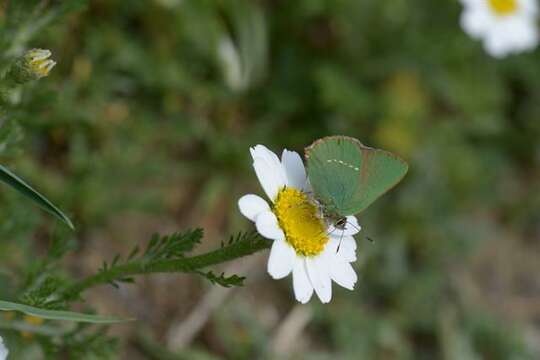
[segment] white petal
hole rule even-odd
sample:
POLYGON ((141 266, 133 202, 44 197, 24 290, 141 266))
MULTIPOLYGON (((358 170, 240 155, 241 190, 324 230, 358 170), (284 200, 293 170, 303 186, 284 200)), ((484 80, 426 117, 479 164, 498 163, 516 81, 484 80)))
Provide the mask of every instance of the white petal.
POLYGON ((287 179, 284 170, 278 157, 272 152, 262 145, 258 145, 250 149, 251 154, 253 158, 253 166, 254 168, 260 183, 270 200, 274 201, 280 189, 287 185, 287 179))
POLYGON ((267 202, 259 196, 251 194, 247 194, 249 195, 245 195, 239 199, 238 204, 241 213, 247 218, 252 221, 255 221, 256 218, 260 213, 271 210, 267 202))
POLYGON ((508 42, 504 40, 505 39, 500 37, 491 35, 485 38, 484 47, 487 53, 492 56, 496 58, 503 58, 511 52, 510 47, 508 42))
POLYGON ((462 14, 460 19, 461 25, 464 31, 468 33, 471 37, 476 38, 480 38, 484 36, 489 30, 493 25, 496 20, 490 12, 486 9, 473 9, 469 10, 465 10, 462 14))
POLYGON ((284 240, 276 240, 273 244, 270 253, 267 269, 269 274, 275 279, 280 279, 286 277, 292 271, 295 264, 296 256, 295 250, 284 240))
POLYGON ((5 360, 7 357, 9 352, 5 345, 4 344, 3 340, 0 336, 0 360, 5 360))
POLYGON ((311 258, 306 258, 306 264, 308 276, 315 291, 317 295, 322 303, 327 303, 331 300, 332 294, 331 281, 329 271, 329 267, 326 261, 324 256, 318 256, 311 258))
POLYGON ((460 0, 462 4, 466 7, 472 7, 482 5, 482 3, 485 3, 485 0, 460 0))
POLYGON ((338 255, 342 257, 345 261, 350 262, 355 262, 357 259, 356 254, 357 244, 354 238, 352 237, 345 237, 342 241, 341 245, 339 248, 338 255))
POLYGON ((293 286, 296 300, 304 304, 308 302, 311 298, 314 290, 310 280, 308 276, 307 271, 306 262, 304 258, 297 258, 296 263, 293 270, 293 286))
POLYGON ((357 246, 356 242, 354 238, 350 236, 345 236, 341 238, 337 237, 331 237, 330 240, 326 246, 328 249, 328 251, 336 254, 342 259, 347 262, 352 262, 356 261, 356 250, 357 246))
POLYGON ((538 43, 539 38, 538 34, 538 30, 534 23, 526 23, 528 24, 523 24, 522 29, 521 35, 519 43, 522 48, 526 50, 534 48, 538 43))
POLYGON ((279 173, 278 169, 270 165, 264 160, 260 158, 256 158, 253 162, 253 166, 256 173, 259 181, 262 187, 269 199, 273 202, 275 199, 278 193, 286 184, 284 179, 280 179, 279 173))
POLYGON ((345 227, 344 235, 348 236, 351 235, 351 236, 356 234, 361 231, 361 226, 360 226, 356 217, 354 216, 347 216, 347 221, 345 227))
POLYGON ((498 22, 486 35, 484 44, 487 52, 494 57, 503 57, 511 53, 518 53, 535 47, 538 41, 537 30, 533 22, 522 16, 514 16, 498 22))
POLYGON ((497 36, 504 39, 504 41, 508 43, 508 48, 514 52, 520 52, 535 47, 538 41, 537 30, 534 19, 528 19, 528 16, 517 16, 510 18, 503 22, 494 30, 494 34, 491 36, 497 36))
POLYGON ((263 236, 269 239, 276 240, 284 240, 285 236, 283 232, 279 226, 278 221, 275 215, 270 211, 266 211, 259 214, 256 219, 256 227, 258 232, 263 236))
POLYGON ((285 149, 282 154, 281 162, 287 177, 287 185, 291 187, 302 190, 306 190, 307 178, 303 162, 299 154, 295 152, 289 151, 285 149))
POLYGON ((524 12, 530 16, 534 16, 536 15, 538 10, 537 1, 535 0, 519 0, 521 8, 522 8, 524 12))
POLYGON ((328 228, 328 233, 333 237, 337 237, 339 238, 345 236, 351 236, 356 234, 361 230, 361 226, 359 225, 357 220, 355 216, 347 216, 344 230, 338 229, 331 225, 328 228))
POLYGON ((357 281, 357 274, 349 263, 343 260, 338 256, 334 255, 330 255, 329 258, 331 259, 330 274, 331 279, 335 281, 339 285, 350 290, 354 290, 354 286, 357 281))

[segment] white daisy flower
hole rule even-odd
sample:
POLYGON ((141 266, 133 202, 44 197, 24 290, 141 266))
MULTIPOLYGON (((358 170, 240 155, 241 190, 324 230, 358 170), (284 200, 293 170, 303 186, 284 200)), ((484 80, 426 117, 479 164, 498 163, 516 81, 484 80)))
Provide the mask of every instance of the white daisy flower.
POLYGON ((0 336, 0 360, 6 360, 9 352, 7 348, 5 346, 2 338, 0 336))
POLYGON ((270 253, 267 269, 269 274, 275 279, 281 279, 292 273, 295 298, 302 303, 307 303, 311 298, 314 291, 323 303, 328 303, 332 296, 332 280, 342 287, 352 290, 358 278, 350 263, 356 261, 356 243, 353 237, 360 229, 357 220, 354 216, 348 216, 345 230, 338 230, 327 224, 321 217, 321 212, 319 207, 309 194, 309 184, 302 160, 298 153, 284 150, 281 160, 272 152, 262 145, 258 145, 250 149, 254 168, 260 183, 272 204, 256 195, 250 194, 243 196, 239 201, 239 207, 242 214, 255 223, 258 231, 264 237, 274 240, 270 253))
POLYGON ((483 40, 485 50, 492 56, 500 58, 512 53, 517 53, 532 49, 538 44, 538 33, 536 25, 537 11, 537 7, 536 0, 461 0, 464 7, 461 17, 461 23, 462 27, 471 37, 483 40))

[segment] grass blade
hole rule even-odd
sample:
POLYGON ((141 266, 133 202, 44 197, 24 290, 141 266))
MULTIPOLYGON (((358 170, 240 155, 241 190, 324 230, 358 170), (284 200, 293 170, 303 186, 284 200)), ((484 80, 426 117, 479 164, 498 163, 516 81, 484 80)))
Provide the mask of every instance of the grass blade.
POLYGON ((12 311, 21 312, 25 314, 45 319, 92 323, 99 324, 109 324, 130 321, 135 320, 115 317, 110 317, 80 313, 68 311, 48 310, 17 303, 0 300, 0 311, 12 311))
POLYGON ((54 216, 66 224, 72 229, 74 229, 73 223, 71 221, 66 215, 46 198, 34 189, 23 180, 5 167, 0 164, 0 181, 1 181, 9 185, 20 193, 34 202, 41 208, 54 216))

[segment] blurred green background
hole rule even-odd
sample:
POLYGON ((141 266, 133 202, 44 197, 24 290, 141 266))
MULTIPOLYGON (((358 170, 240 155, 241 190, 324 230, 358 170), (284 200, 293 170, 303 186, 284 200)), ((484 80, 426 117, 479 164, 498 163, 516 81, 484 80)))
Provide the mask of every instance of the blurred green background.
MULTIPOLYGON (((19 93, 12 114, 18 122, 3 130, 0 160, 22 175, 68 213, 75 222, 74 251, 64 262, 71 275, 78 277, 95 272, 103 260, 143 242, 155 231, 169 232, 190 227, 204 227, 206 235, 201 251, 215 248, 232 233, 253 227, 237 211, 236 199, 248 192, 262 193, 251 165, 248 147, 262 143, 279 153, 284 148, 299 151, 319 137, 334 134, 352 135, 368 145, 394 151, 410 162, 410 172, 400 185, 359 216, 365 234, 357 237, 359 260, 354 264, 360 279, 353 293, 335 286, 332 303, 322 306, 315 297, 307 306, 298 306, 293 297, 291 279, 272 281, 265 271, 267 251, 223 268, 249 277, 245 287, 225 291, 196 277, 184 275, 151 276, 117 289, 104 286, 89 292, 86 301, 101 313, 138 317, 136 325, 115 325, 108 331, 119 338, 119 359, 540 359, 540 56, 538 51, 498 61, 486 56, 480 43, 469 38, 459 27, 459 1, 405 0, 275 0, 257 1, 163 0, 131 1, 118 0, 74 1, 0 1, 2 60, 7 60, 32 47, 49 48, 58 64, 47 78, 34 83, 19 93)), ((20 281, 20 269, 45 253, 48 241, 63 228, 4 187, 0 191, 0 252, 2 296, 20 281)))

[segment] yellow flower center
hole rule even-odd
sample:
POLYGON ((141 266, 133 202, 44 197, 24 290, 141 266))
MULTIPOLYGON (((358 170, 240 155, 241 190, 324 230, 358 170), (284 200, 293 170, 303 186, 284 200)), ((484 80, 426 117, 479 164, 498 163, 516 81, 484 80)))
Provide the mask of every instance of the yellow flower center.
POLYGON ((314 256, 320 254, 328 240, 325 223, 319 215, 318 208, 308 197, 305 193, 292 188, 284 187, 278 194, 274 206, 274 212, 278 219, 279 225, 284 232, 286 237, 286 241, 295 249, 296 253, 305 256, 314 256))
POLYGON ((512 13, 516 11, 518 7, 518 3, 516 2, 519 0, 488 0, 488 2, 494 12, 498 15, 507 15, 512 13))
MULTIPOLYGON (((42 318, 37 317, 29 315, 24 315, 23 320, 30 325, 37 326, 41 325, 46 321, 42 318)), ((21 334, 24 338, 29 339, 33 338, 33 333, 31 332, 26 331, 22 331, 21 334)))

